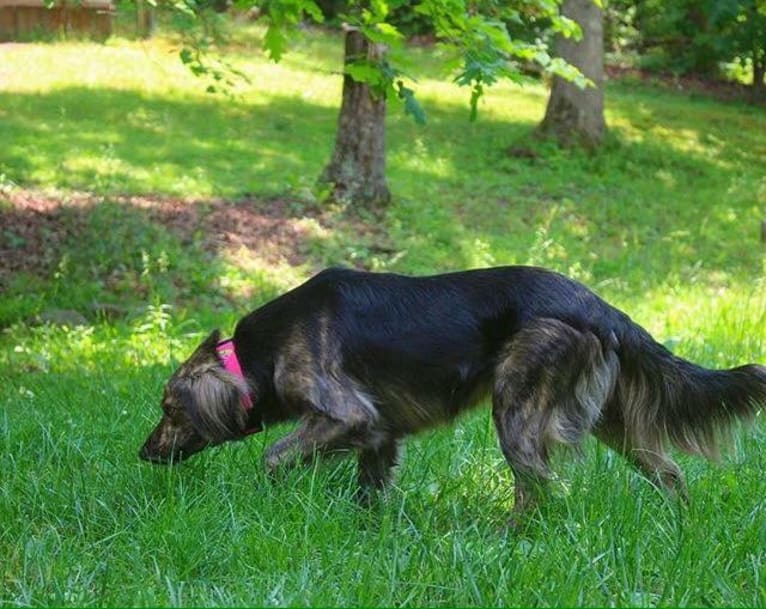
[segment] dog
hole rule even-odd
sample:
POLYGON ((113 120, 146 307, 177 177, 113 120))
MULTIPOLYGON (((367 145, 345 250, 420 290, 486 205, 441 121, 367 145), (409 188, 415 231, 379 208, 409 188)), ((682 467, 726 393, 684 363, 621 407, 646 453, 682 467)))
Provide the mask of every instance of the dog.
POLYGON ((514 475, 515 512, 520 514, 537 504, 551 475, 548 457, 555 444, 578 445, 588 432, 626 458, 641 472, 674 495, 687 496, 682 472, 667 452, 670 446, 715 460, 735 420, 752 418, 766 402, 766 366, 751 364, 725 370, 709 370, 672 354, 625 314, 581 284, 555 272, 535 267, 511 266, 420 277, 332 268, 324 271, 239 320, 231 340, 222 342, 219 330, 214 331, 174 373, 164 389, 161 420, 140 450, 141 458, 157 463, 176 463, 209 446, 243 438, 271 424, 297 419, 298 427, 266 450, 265 465, 272 474, 322 453, 344 450, 358 453, 358 483, 362 499, 386 485, 397 461, 398 445, 405 436, 450 420, 491 395, 492 415, 503 454, 514 475))

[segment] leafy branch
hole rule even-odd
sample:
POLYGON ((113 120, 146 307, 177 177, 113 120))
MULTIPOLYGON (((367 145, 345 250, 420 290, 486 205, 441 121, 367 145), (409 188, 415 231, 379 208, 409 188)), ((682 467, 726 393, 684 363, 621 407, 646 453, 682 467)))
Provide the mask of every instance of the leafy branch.
MULTIPOLYGON (((415 79, 404 72, 395 57, 405 38, 391 19, 392 10, 406 8, 430 21, 440 46, 456 64, 455 84, 470 88, 469 108, 471 121, 477 119, 479 103, 487 88, 502 79, 521 82, 524 64, 537 64, 544 73, 561 77, 581 87, 593 85, 578 69, 560 58, 551 56, 544 35, 530 42, 511 36, 509 25, 523 25, 531 20, 546 24, 547 34, 578 38, 582 35, 578 24, 559 14, 560 0, 518 0, 511 2, 496 0, 423 0, 413 5, 403 0, 348 0, 345 13, 340 15, 345 27, 360 31, 369 42, 386 50, 377 58, 360 57, 346 64, 344 72, 356 81, 368 84, 373 94, 401 102, 405 113, 422 125, 427 116, 416 97, 415 79)), ((318 24, 325 20, 321 10, 315 0, 239 0, 237 5, 243 8, 258 7, 267 27, 261 46, 274 62, 280 61, 289 46, 291 34, 306 18, 318 24)), ((181 51, 181 59, 195 75, 209 77, 214 81, 206 90, 229 92, 236 78, 246 78, 244 74, 225 63, 208 59, 208 42, 202 40, 187 46, 181 51)), ((176 0, 176 9, 197 15, 195 0, 176 0)))

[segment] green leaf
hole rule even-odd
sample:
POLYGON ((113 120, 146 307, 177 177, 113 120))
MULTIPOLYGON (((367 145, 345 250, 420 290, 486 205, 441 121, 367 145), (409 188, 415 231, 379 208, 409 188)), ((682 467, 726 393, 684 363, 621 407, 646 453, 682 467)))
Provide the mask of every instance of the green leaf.
POLYGON ((483 94, 484 90, 481 81, 477 81, 474 85, 472 89, 470 101, 470 121, 475 122, 477 118, 478 114, 478 103, 483 94))
POLYGON ((301 3, 301 10, 306 12, 315 22, 320 23, 324 22, 324 17, 320 7, 314 1, 310 0, 304 0, 301 3))
POLYGON ((283 55, 287 44, 287 40, 282 28, 276 25, 272 21, 269 25, 264 36, 262 45, 272 60, 278 63, 283 55))
POLYGON ((183 64, 188 65, 193 61, 193 55, 192 51, 188 48, 184 48, 179 52, 179 56, 183 64))
POLYGON ((407 115, 411 115, 417 123, 422 125, 426 123, 426 115, 421 105, 415 97, 414 91, 410 88, 406 87, 402 81, 397 81, 397 94, 399 98, 403 100, 405 113, 407 115))
POLYGON ((562 15, 560 15, 551 21, 551 27, 552 31, 562 35, 566 38, 572 38, 577 41, 582 40, 582 31, 580 25, 572 19, 562 15))
POLYGON ((196 17, 195 11, 193 9, 188 3, 183 0, 177 0, 173 5, 174 8, 180 12, 187 15, 187 16, 196 17))
POLYGON ((594 82, 586 77, 578 68, 557 57, 553 59, 545 69, 547 73, 552 74, 570 82, 582 89, 589 87, 595 86, 594 82))
POLYGON ((398 40, 404 37, 402 33, 394 26, 388 23, 376 23, 376 29, 389 39, 398 40))
POLYGON ((349 75, 354 81, 361 83, 366 83, 372 85, 378 85, 382 80, 381 69, 375 64, 365 61, 356 61, 345 66, 345 73, 349 75))
POLYGON ((551 62, 551 57, 547 52, 543 51, 538 51, 534 56, 534 61, 543 67, 548 66, 551 62))

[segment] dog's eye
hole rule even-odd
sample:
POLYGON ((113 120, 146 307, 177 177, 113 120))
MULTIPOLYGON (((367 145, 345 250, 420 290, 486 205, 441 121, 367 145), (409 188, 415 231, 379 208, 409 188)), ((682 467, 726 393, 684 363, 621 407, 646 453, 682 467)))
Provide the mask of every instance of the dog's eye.
POLYGON ((162 402, 161 407, 165 414, 170 415, 174 414, 180 411, 182 409, 166 397, 162 402))
POLYGON ((163 407, 163 409, 166 415, 172 417, 170 418, 174 418, 183 413, 183 408, 173 403, 169 403, 163 407))

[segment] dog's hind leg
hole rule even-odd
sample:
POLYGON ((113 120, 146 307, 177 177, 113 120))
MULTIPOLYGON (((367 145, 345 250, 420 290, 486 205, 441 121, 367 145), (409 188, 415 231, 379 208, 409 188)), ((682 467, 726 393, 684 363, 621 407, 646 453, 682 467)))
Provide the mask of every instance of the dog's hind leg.
POLYGON ((603 406, 613 391, 620 365, 611 346, 605 349, 597 337, 589 332, 582 332, 562 322, 552 319, 538 319, 518 332, 503 351, 496 366, 493 399, 493 416, 502 451, 514 474, 515 482, 515 515, 526 511, 538 501, 550 476, 548 461, 550 450, 555 442, 576 445, 597 422, 603 406))
POLYGON ((621 415, 610 404, 604 413, 604 417, 593 431, 598 440, 625 458, 633 466, 653 482, 684 501, 688 501, 688 494, 682 471, 676 463, 667 453, 659 437, 649 434, 642 436, 628 433, 621 415))

